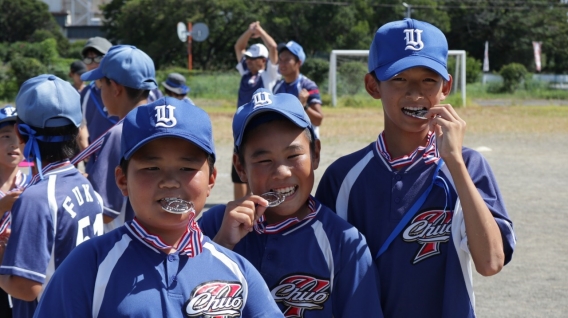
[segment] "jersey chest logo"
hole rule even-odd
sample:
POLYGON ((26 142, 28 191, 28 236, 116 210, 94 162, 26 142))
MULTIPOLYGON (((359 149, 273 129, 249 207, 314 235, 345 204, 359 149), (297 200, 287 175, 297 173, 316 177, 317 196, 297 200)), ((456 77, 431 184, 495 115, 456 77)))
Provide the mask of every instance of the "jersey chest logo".
POLYGON ((240 317, 243 306, 242 287, 241 283, 237 282, 215 281, 209 281, 198 286, 193 290, 191 295, 185 306, 185 312, 188 317, 219 318, 234 317, 240 317))
POLYGON ((330 281, 305 275, 293 275, 283 278, 276 287, 272 288, 271 293, 276 302, 281 302, 287 307, 284 313, 284 317, 304 317, 304 310, 319 310, 323 309, 323 303, 330 297, 330 281))
POLYGON ((417 214, 403 232, 402 236, 405 242, 417 242, 422 245, 420 249, 413 260, 413 265, 425 259, 440 253, 440 243, 448 242, 451 234, 451 223, 453 216, 453 211, 433 210, 417 214))

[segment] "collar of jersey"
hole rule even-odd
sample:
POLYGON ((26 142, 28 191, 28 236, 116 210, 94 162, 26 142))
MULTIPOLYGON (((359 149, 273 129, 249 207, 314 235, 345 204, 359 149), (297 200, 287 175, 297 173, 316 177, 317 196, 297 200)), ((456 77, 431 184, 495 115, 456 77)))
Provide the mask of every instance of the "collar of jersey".
POLYGON ((186 230, 183 234, 177 246, 172 246, 165 243, 163 241, 160 237, 149 233, 135 218, 131 221, 125 224, 132 234, 142 241, 159 250, 172 248, 177 250, 180 255, 185 255, 191 258, 200 254, 203 249, 203 235, 195 219, 195 213, 190 211, 190 218, 186 230))
POLYGON ((392 169, 400 169, 411 165, 422 160, 427 164, 435 163, 439 160, 439 155, 436 144, 436 139, 435 134, 431 131, 428 132, 426 146, 420 146, 411 153, 397 158, 392 158, 389 152, 384 135, 384 130, 378 137, 376 143, 376 151, 386 160, 392 169))
POLYGON ((304 218, 300 220, 296 217, 286 219, 280 222, 272 224, 266 224, 266 221, 264 215, 260 217, 254 225, 254 229, 257 233, 262 234, 276 234, 281 233, 294 227, 298 227, 300 224, 304 225, 308 222, 316 217, 320 209, 321 205, 310 195, 308 202, 308 208, 310 209, 310 213, 304 218))
POLYGON ((71 165, 71 163, 69 159, 64 159, 66 160, 56 161, 58 162, 53 162, 42 168, 42 174, 38 173, 31 178, 31 180, 27 186, 28 187, 37 183, 41 180, 41 175, 46 176, 51 174, 60 172, 65 171, 69 168, 73 168, 75 167, 71 165))

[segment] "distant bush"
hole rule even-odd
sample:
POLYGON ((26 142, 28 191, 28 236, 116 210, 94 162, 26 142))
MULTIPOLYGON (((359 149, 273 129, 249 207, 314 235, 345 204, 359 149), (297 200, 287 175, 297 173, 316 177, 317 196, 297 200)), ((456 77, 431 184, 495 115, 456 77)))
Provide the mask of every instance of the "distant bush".
POLYGON ((86 43, 86 40, 79 40, 81 41, 76 41, 70 44, 69 48, 66 55, 62 55, 62 57, 73 59, 82 59, 82 57, 81 52, 86 43))
POLYGON ((342 63, 338 66, 338 78, 337 89, 339 94, 341 95, 345 94, 354 95, 364 88, 364 78, 368 71, 367 64, 362 62, 356 61, 352 61, 348 62, 342 63))
POLYGON ((503 90, 507 92, 513 92, 519 88, 524 81, 530 74, 527 70, 524 65, 517 63, 511 63, 502 67, 499 73, 503 79, 503 90))
POLYGON ((301 72, 316 83, 317 85, 321 85, 321 84, 327 77, 329 73, 329 61, 321 58, 308 58, 305 62, 301 67, 301 72))
POLYGON ((17 57, 12 59, 10 63, 11 72, 15 78, 17 87, 20 87, 27 79, 43 74, 47 73, 47 67, 38 60, 34 58, 24 57, 17 57))
MULTIPOLYGON (((469 83, 474 83, 479 82, 482 74, 482 63, 478 60, 472 57, 468 56, 466 58, 466 83, 471 84, 469 83)), ((453 77, 455 73, 456 62, 456 58, 451 55, 448 59, 448 71, 453 77)))
POLYGON ((57 44, 56 40, 52 38, 48 38, 41 42, 34 43, 24 42, 16 42, 10 45, 9 60, 12 60, 19 56, 22 57, 33 58, 37 60, 44 65, 48 65, 54 62, 59 56, 57 49, 57 44))

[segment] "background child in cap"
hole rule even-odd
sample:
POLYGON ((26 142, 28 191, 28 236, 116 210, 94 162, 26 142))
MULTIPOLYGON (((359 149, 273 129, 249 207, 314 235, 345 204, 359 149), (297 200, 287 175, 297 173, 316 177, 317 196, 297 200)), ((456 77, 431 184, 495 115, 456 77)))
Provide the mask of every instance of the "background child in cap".
POLYGON ((89 239, 103 234, 102 203, 89 182, 68 160, 75 153, 77 146, 75 139, 82 119, 78 92, 66 81, 60 79, 53 75, 46 74, 35 77, 24 82, 16 98, 17 120, 17 128, 21 141, 25 143, 24 156, 30 161, 34 161, 33 180, 12 206, 12 221, 10 237, 7 246, 0 246, 0 256, 3 260, 0 270, 0 287, 13 296, 13 312, 15 317, 32 317, 43 288, 59 265, 76 246, 89 239))
MULTIPOLYGON (((254 92, 260 88, 265 88, 271 90, 280 76, 278 72, 278 57, 276 41, 263 29, 258 21, 250 24, 248 28, 237 40, 234 47, 237 61, 238 63, 236 68, 241 76, 241 81, 239 87, 237 106, 238 107, 250 101, 254 92), (258 43, 252 45, 246 50, 247 44, 251 38, 260 38, 264 44, 258 43)), ((247 184, 240 179, 234 167, 231 164, 231 176, 234 186, 234 198, 238 199, 246 195, 249 191, 247 184)))
POLYGON ((83 61, 77 60, 73 62, 72 62, 70 66, 70 71, 68 75, 71 79, 73 82, 73 86, 79 93, 84 89, 85 85, 83 80, 81 80, 80 76, 87 71, 87 68, 83 61))
POLYGON ((116 170, 116 181, 124 195, 129 196, 136 215, 134 219, 108 234, 85 243, 71 255, 53 277, 39 305, 36 317, 255 317, 282 317, 260 275, 245 259, 213 242, 202 234, 194 218, 201 212, 216 180, 215 155, 210 118, 204 111, 192 104, 167 97, 150 104, 138 107, 125 117, 122 128, 121 164, 116 170), (169 199, 181 199, 191 203, 192 208, 169 212, 162 207, 169 199))
POLYGON ((322 103, 318 86, 311 80, 299 72, 302 64, 305 62, 306 56, 302 47, 297 43, 293 41, 289 41, 288 43, 279 45, 278 50, 279 59, 278 62, 278 68, 282 78, 274 85, 273 93, 289 93, 299 98, 303 105, 305 110, 314 126, 316 137, 319 138, 319 127, 322 123, 323 117, 321 106, 322 103))
MULTIPOLYGON (((81 91, 81 100, 83 119, 78 138, 79 145, 81 150, 85 149, 91 143, 110 128, 117 122, 118 118, 109 115, 102 102, 100 90, 94 81, 81 91)), ((100 37, 91 37, 86 43, 81 52, 82 60, 88 71, 96 69, 104 56, 112 46, 111 42, 104 38, 100 37)))
MULTIPOLYGON (((21 172, 17 165, 23 160, 22 152, 23 148, 14 129, 16 123, 17 117, 16 109, 10 105, 6 105, 4 108, 0 109, 0 150, 2 153, 0 155, 0 245, 5 245, 9 237, 11 220, 10 211, 15 201, 20 195, 22 190, 28 183, 30 178, 21 172)), ((12 317, 12 311, 8 295, 0 288, 0 317, 12 317)))
POLYGON ((314 182, 314 171, 318 166, 320 158, 320 142, 313 137, 313 128, 299 100, 291 94, 271 94, 269 90, 260 89, 253 96, 251 102, 239 107, 233 121, 233 130, 236 152, 234 156, 235 167, 242 179, 248 182, 253 194, 227 204, 216 206, 207 211, 200 220, 204 233, 220 244, 246 257, 260 272, 270 289, 273 297, 287 317, 382 317, 373 262, 364 238, 357 230, 310 196, 314 182), (266 192, 275 192, 285 195, 285 200, 277 207, 267 207, 268 202, 259 195, 266 192))
POLYGON ((165 94, 168 96, 176 98, 185 101, 189 103, 194 104, 193 102, 187 95, 191 89, 186 85, 186 80, 184 76, 178 73, 170 73, 167 78, 165 82, 162 82, 162 86, 164 86, 165 94))
POLYGON ((325 171, 315 196, 360 230, 366 237, 381 278, 381 303, 386 317, 474 317, 475 302, 472 286, 471 259, 480 275, 489 276, 498 273, 511 259, 515 243, 512 226, 494 176, 487 162, 478 152, 462 146, 465 130, 465 123, 451 105, 440 103, 449 95, 452 81, 446 66, 448 46, 444 34, 435 26, 421 21, 407 19, 385 24, 376 32, 369 54, 369 73, 365 78, 366 89, 372 97, 382 100, 385 126, 377 140, 361 150, 337 160, 325 171))
MULTIPOLYGON (((82 80, 97 81, 101 92, 102 101, 109 114, 121 119, 125 117, 127 113, 138 106, 146 104, 149 92, 157 87, 155 76, 154 63, 147 54, 133 46, 127 45, 120 45, 112 47, 101 61, 99 67, 82 75, 82 80)), ((128 203, 128 198, 123 197, 114 180, 114 170, 120 162, 120 140, 122 132, 122 126, 120 121, 108 131, 80 156, 91 155, 86 167, 88 178, 102 198, 104 203, 104 215, 105 223, 109 223, 107 230, 114 228, 133 218, 133 212, 131 207, 128 203)))

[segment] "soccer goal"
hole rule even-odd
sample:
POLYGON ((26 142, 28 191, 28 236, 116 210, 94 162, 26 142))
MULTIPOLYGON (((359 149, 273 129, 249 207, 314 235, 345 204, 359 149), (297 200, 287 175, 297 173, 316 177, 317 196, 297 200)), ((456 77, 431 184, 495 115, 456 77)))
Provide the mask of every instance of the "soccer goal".
MULTIPOLYGON (((347 94, 351 94, 361 93, 363 86, 363 80, 361 76, 362 72, 366 73, 367 61, 369 50, 332 50, 330 57, 329 70, 328 90, 332 100, 332 105, 336 107, 338 92, 338 82, 343 90, 339 93, 347 94)), ((466 54, 465 50, 448 50, 448 59, 455 57, 455 63, 447 63, 453 66, 449 70, 450 74, 453 70, 453 83, 452 92, 461 91, 462 105, 466 107, 466 54)))

